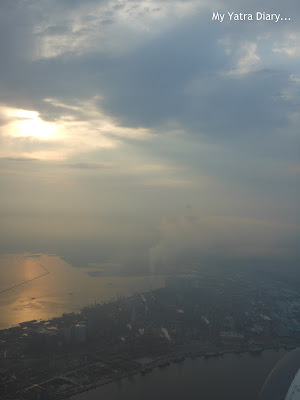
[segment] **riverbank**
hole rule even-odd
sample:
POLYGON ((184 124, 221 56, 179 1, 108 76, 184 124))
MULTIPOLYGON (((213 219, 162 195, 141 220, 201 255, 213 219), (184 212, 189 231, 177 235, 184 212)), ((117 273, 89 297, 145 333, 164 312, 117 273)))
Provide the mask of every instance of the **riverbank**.
MULTIPOLYGON (((72 398, 78 394, 92 390, 98 387, 112 383, 138 374, 145 375, 150 373, 157 368, 162 369, 166 368, 173 364, 181 363, 188 359, 195 359, 200 358, 211 359, 220 358, 227 355, 248 354, 257 356, 268 350, 274 350, 278 351, 287 349, 283 347, 267 347, 263 348, 258 351, 249 350, 240 348, 235 350, 225 349, 221 351, 203 351, 201 345, 183 345, 170 354, 163 357, 159 357, 156 359, 150 359, 134 371, 127 373, 117 373, 113 376, 102 379, 89 385, 87 384, 83 387, 73 391, 61 397, 61 399, 72 398)), ((137 362, 137 360, 132 360, 133 362, 137 362)))
POLYGON ((238 354, 228 353, 218 357, 187 357, 180 362, 172 362, 166 366, 155 368, 145 374, 138 373, 110 383, 73 396, 71 400, 97 400, 102 397, 108 400, 128 400, 142 398, 146 400, 169 398, 173 400, 179 400, 188 396, 188 400, 196 400, 200 398, 214 400, 228 399, 233 400, 251 400, 255 399, 269 373, 277 362, 282 358, 286 351, 281 349, 277 351, 273 350, 266 350, 258 355, 254 356, 247 352, 238 354))

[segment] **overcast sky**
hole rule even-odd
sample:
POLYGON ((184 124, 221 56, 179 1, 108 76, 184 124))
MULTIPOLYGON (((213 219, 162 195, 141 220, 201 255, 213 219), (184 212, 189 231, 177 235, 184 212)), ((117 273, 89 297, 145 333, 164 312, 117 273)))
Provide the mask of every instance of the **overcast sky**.
POLYGON ((195 263, 204 264, 276 265, 283 268, 299 264, 300 89, 300 6, 298 1, 247 1, 157 0, 1 0, 0 9, 0 252, 43 251, 73 258, 79 264, 90 262, 110 262, 143 270, 158 271, 195 263), (253 14, 253 21, 229 21, 228 12, 253 14), (256 13, 281 14, 279 20, 255 20, 256 13), (224 22, 212 21, 213 12, 225 13, 224 22))

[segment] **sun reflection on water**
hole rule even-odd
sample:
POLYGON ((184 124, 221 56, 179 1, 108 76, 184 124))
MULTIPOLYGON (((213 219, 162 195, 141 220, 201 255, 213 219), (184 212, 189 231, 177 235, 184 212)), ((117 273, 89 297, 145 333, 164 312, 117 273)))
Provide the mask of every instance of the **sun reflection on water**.
POLYGON ((46 320, 55 316, 59 316, 65 312, 77 312, 84 306, 105 301, 122 296, 130 295, 138 291, 146 291, 152 288, 164 286, 164 277, 157 277, 154 281, 152 277, 141 276, 133 277, 103 276, 87 274, 91 268, 75 268, 57 256, 44 254, 23 254, 0 255, 0 292, 5 289, 13 288, 5 292, 0 293, 0 330, 29 320, 46 320), (48 275, 44 268, 49 272, 48 275))

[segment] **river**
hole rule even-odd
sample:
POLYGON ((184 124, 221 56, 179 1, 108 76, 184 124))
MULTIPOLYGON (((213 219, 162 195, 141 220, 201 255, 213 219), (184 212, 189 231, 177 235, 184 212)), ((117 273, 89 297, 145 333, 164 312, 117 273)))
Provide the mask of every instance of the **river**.
POLYGON ((254 356, 248 353, 238 354, 227 354, 218 358, 206 358, 186 359, 181 363, 174 363, 162 369, 156 368, 146 375, 137 374, 99 387, 72 397, 71 400, 97 400, 101 399, 110 400, 163 400, 167 399, 176 400, 255 400, 262 386, 270 371, 286 352, 285 350, 267 350, 258 355, 254 356))

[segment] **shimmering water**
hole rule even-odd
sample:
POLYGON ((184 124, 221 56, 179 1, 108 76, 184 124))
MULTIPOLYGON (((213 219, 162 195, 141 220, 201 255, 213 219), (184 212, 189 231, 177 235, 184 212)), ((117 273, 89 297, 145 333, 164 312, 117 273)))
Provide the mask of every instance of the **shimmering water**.
POLYGON ((78 311, 84 306, 105 301, 122 296, 127 296, 139 291, 146 291, 160 287, 164 285, 164 277, 107 277, 99 275, 99 270, 96 266, 89 268, 75 268, 55 255, 38 254, 34 255, 30 254, 8 255, 0 255, 0 330, 22 322, 37 319, 48 319, 66 312, 78 311), (48 270, 49 274, 44 273, 48 270))

